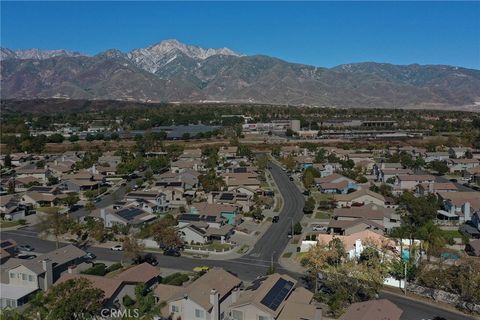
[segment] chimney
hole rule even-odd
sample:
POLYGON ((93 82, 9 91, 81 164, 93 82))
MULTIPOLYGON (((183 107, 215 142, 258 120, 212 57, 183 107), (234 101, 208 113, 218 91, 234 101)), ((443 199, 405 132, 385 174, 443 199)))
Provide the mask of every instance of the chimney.
POLYGON ((213 307, 212 308, 211 318, 209 319, 216 320, 220 320, 220 312, 219 295, 218 291, 214 289, 213 288, 210 292, 210 303, 213 307))
POLYGON ((231 296, 232 303, 234 303, 238 301, 240 294, 240 290, 238 288, 234 288, 232 291, 231 296))
POLYGON ((58 161, 59 160, 55 159, 54 164, 57 165, 58 165, 58 161))
POLYGON ((43 290, 47 290, 52 286, 53 282, 53 274, 52 261, 49 259, 45 259, 43 260, 42 261, 42 268, 45 272, 44 281, 44 286, 43 290))
POLYGON ((92 174, 97 174, 97 172, 95 164, 93 164, 92 169, 92 174))
POLYGON ((470 206, 470 202, 465 202, 463 210, 464 212, 464 216, 465 222, 470 221, 471 219, 470 206))
POLYGON ((429 182, 428 185, 428 190, 430 194, 433 194, 434 192, 434 182, 429 182))
POLYGON ((314 315, 314 320, 321 320, 322 318, 322 311, 321 307, 317 306, 316 307, 314 315))

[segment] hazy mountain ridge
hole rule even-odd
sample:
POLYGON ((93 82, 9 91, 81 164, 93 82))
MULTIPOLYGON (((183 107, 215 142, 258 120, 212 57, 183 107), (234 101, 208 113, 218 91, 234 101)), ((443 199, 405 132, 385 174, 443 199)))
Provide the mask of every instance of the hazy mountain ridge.
POLYGON ((40 98, 102 99, 146 101, 223 101, 347 107, 412 107, 424 105, 436 105, 448 107, 471 105, 480 100, 480 71, 458 67, 438 65, 397 65, 370 62, 340 65, 331 69, 292 63, 268 56, 244 56, 226 48, 218 49, 207 49, 183 44, 175 40, 167 40, 143 49, 136 49, 126 54, 114 49, 89 57, 63 50, 53 50, 46 54, 36 50, 22 55, 2 47, 1 76, 3 98, 25 99, 40 98))

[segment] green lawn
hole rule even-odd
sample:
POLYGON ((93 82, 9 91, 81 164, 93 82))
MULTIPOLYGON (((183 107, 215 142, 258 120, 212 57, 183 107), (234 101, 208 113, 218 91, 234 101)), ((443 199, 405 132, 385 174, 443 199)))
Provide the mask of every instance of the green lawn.
POLYGON ((35 209, 38 211, 39 211, 50 214, 54 213, 62 209, 58 207, 39 207, 35 209))
POLYGON ((314 192, 312 192, 311 195, 315 200, 317 203, 321 201, 328 201, 333 200, 333 196, 334 195, 321 193, 317 191, 314 192))
POLYGON ((443 236, 447 238, 462 238, 462 234, 457 230, 441 230, 443 236))
POLYGON ((13 227, 19 225, 19 221, 12 221, 0 220, 0 228, 6 228, 13 227))
POLYGON ((328 212, 322 211, 320 211, 315 214, 315 219, 328 219, 330 218, 330 214, 328 212))
POLYGON ((293 253, 291 252, 287 252, 283 254, 282 257, 285 258, 290 258, 291 257, 293 253))

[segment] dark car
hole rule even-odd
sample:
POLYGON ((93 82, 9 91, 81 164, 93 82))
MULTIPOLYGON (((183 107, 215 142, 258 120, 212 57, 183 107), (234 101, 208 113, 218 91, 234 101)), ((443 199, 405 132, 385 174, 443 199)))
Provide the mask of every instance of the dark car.
POLYGON ((158 265, 158 262, 154 255, 150 253, 147 254, 142 256, 143 255, 140 255, 133 259, 133 263, 136 264, 142 264, 142 263, 146 262, 154 266, 158 265))
POLYGON ((179 251, 178 250, 173 248, 169 248, 169 249, 164 250, 163 254, 167 256, 169 256, 180 257, 181 255, 179 251))
POLYGON ((83 257, 84 259, 89 260, 94 260, 96 257, 96 255, 91 252, 87 252, 83 257))
POLYGON ((275 223, 277 223, 279 220, 279 216, 277 216, 279 215, 275 216, 272 218, 272 222, 275 223))
POLYGON ((18 255, 17 258, 19 259, 23 259, 30 260, 35 258, 38 256, 31 254, 20 254, 22 255, 18 255))
POLYGON ((303 195, 308 196, 310 195, 310 191, 309 190, 305 190, 303 193, 303 195))
POLYGON ((458 180, 453 178, 454 179, 450 179, 451 182, 456 183, 458 182, 458 180))
POLYGON ((290 176, 289 179, 290 181, 294 181, 294 178, 290 176))

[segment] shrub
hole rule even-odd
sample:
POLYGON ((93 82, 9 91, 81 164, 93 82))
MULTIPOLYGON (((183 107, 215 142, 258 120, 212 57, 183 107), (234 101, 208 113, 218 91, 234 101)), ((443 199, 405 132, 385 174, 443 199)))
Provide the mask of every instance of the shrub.
POLYGON ((188 274, 184 273, 175 273, 171 275, 164 278, 162 281, 163 284, 167 284, 171 285, 180 286, 185 282, 186 282, 190 279, 189 278, 188 274))
POLYGON ((82 274, 95 275, 99 276, 103 276, 107 273, 107 269, 105 265, 106 264, 100 263, 96 263, 98 264, 94 264, 94 266, 81 272, 82 274))
POLYGON ((115 263, 113 264, 106 269, 106 273, 108 273, 122 268, 123 267, 121 263, 115 263))
POLYGON ((135 300, 132 299, 129 295, 125 295, 122 300, 124 306, 127 307, 133 306, 135 304, 135 300))
POLYGON ((26 225, 26 223, 27 223, 25 219, 19 219, 18 222, 20 225, 26 225))

